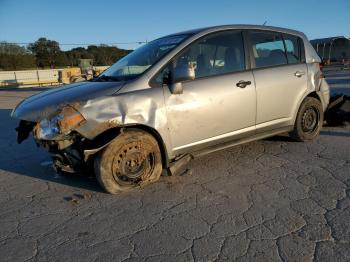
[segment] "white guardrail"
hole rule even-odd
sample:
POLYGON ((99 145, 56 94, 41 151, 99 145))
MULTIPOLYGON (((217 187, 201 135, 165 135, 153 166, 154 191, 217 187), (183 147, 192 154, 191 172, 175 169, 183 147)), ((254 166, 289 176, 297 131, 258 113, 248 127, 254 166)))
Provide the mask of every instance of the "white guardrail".
MULTIPOLYGON (((60 84, 59 81, 59 71, 64 69, 47 69, 43 70, 32 70, 10 71, 0 71, 0 86, 26 86, 51 85, 56 85, 60 84)), ((109 66, 96 66, 95 69, 105 70, 109 66)))
POLYGON ((0 71, 0 84, 1 86, 26 85, 33 85, 38 84, 36 85, 45 84, 51 84, 55 83, 58 84, 58 77, 59 73, 58 73, 60 69, 49 69, 45 70, 34 70, 12 71, 0 71))

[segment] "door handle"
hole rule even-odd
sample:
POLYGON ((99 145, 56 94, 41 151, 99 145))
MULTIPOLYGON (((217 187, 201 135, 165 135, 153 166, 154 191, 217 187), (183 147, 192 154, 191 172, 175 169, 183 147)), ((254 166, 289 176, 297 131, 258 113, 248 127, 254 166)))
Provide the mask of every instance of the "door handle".
POLYGON ((248 85, 251 85, 251 81, 246 81, 242 80, 237 83, 236 84, 237 87, 244 88, 248 85))
POLYGON ((306 72, 297 71, 293 74, 297 77, 302 77, 305 73, 306 72))

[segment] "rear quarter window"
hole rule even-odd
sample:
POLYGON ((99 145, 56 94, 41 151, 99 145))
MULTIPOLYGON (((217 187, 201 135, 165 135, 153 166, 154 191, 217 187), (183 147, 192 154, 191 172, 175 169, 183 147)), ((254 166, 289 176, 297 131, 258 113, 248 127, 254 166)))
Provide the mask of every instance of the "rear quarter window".
POLYGON ((283 36, 286 48, 286 52, 289 65, 290 64, 298 63, 303 62, 303 57, 302 46, 303 42, 301 38, 296 36, 284 34, 283 36))
POLYGON ((257 31, 251 31, 248 33, 251 45, 256 68, 273 66, 280 65, 288 64, 287 60, 284 43, 281 34, 273 32, 257 31))

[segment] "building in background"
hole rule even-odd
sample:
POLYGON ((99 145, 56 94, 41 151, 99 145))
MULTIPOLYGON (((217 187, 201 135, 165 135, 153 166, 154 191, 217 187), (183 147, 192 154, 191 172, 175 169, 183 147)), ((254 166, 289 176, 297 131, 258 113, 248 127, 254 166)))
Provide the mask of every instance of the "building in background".
POLYGON ((344 63, 350 60, 350 38, 348 38, 344 36, 335 36, 337 37, 332 37, 319 39, 315 39, 310 41, 316 51, 323 61, 327 63, 335 63, 337 62, 344 63))

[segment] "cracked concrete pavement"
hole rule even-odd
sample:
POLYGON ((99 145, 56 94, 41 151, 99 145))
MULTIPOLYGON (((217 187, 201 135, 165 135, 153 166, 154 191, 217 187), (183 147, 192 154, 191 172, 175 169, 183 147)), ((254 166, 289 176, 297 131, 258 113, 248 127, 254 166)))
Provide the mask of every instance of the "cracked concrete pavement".
POLYGON ((225 261, 350 261, 350 125, 335 128, 325 127, 317 140, 309 143, 292 142, 284 135, 217 152, 195 160, 190 165, 190 172, 183 176, 163 177, 158 183, 120 195, 110 195, 103 192, 95 179, 81 176, 57 176, 50 166, 48 154, 38 147, 29 139, 19 146, 15 141, 15 127, 18 121, 10 119, 11 109, 23 98, 41 89, 0 91, 0 226, 0 261, 225 261))

